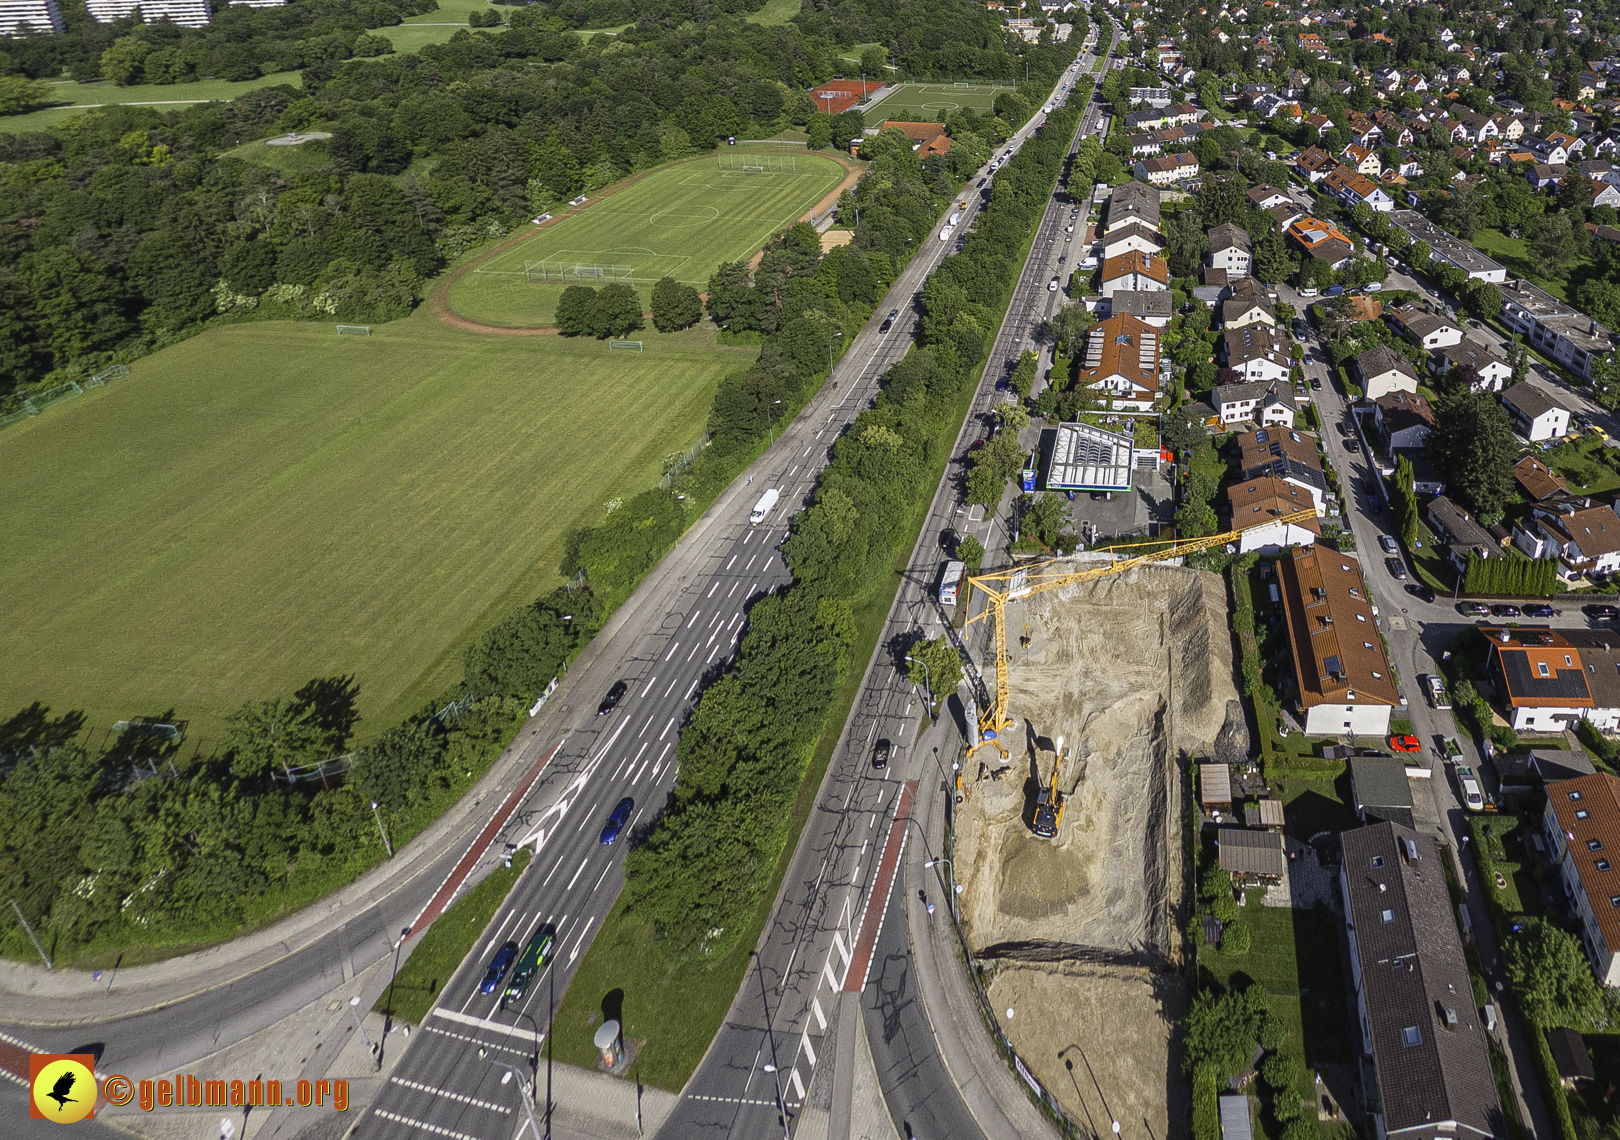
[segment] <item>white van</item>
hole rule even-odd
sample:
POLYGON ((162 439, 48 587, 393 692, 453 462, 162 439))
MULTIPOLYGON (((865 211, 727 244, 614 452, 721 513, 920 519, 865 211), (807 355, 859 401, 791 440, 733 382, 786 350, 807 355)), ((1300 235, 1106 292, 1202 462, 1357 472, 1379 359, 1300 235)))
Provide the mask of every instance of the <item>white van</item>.
POLYGON ((1298 295, 1301 297, 1314 297, 1318 295, 1318 289, 1311 287, 1298 289, 1298 295))

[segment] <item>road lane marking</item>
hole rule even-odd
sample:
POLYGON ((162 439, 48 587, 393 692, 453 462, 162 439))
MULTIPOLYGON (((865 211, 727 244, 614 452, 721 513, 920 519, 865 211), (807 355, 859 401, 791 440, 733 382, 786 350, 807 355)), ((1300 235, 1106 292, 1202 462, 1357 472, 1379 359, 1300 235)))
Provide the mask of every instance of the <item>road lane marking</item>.
POLYGON ((705 599, 712 598, 720 583, 717 577, 705 599))
POLYGON ((508 1115, 513 1111, 509 1107, 482 1100, 405 1078, 395 1076, 390 1078, 392 1083, 473 1106, 508 1115))
POLYGON ((841 988, 841 982, 834 972, 833 960, 830 955, 824 961, 822 973, 826 980, 830 989, 834 992, 838 992, 841 988))
POLYGON ((810 1037, 808 1027, 804 1033, 801 1040, 801 1047, 812 1067, 817 1063, 817 1055, 810 1041, 810 1037))
MULTIPOLYGON (((814 445, 812 444, 806 448, 801 457, 805 457, 809 455, 814 445)), ((819 439, 820 433, 817 433, 819 439)))
POLYGON ((671 717, 663 730, 659 735, 657 739, 662 741, 669 730, 674 724, 676 718, 671 717))
MULTIPOLYGON (((531 1057, 533 1049, 519 1049, 429 1025, 424 1025, 422 1030, 462 1041, 477 1044, 480 1048, 498 1050, 515 1054, 525 1057, 531 1057)), ((509 1031, 511 1027, 500 1027, 509 1031)), ((545 1035, 541 1033, 540 1037, 542 1041, 545 1035)), ((525 1034, 526 1039, 530 1036, 525 1034)))
POLYGON ((641 775, 644 775, 652 761, 647 761, 642 764, 640 768, 630 781, 630 786, 636 786, 641 775))
POLYGON ((689 629, 696 623, 696 621, 701 617, 701 610, 694 610, 692 616, 685 627, 689 629))
POLYGON ((796 1097, 802 1102, 805 1095, 805 1087, 796 1067, 790 1071, 790 1082, 794 1089, 796 1097))
POLYGON ((826 1032, 828 1021, 820 1005, 818 996, 813 995, 812 1002, 812 1012, 821 1031, 826 1032))
POLYGON ((706 664, 712 663, 715 657, 720 651, 722 647, 716 645, 710 652, 706 660, 706 664))
POLYGON ((776 1104, 774 1100, 768 1100, 732 1097, 725 1097, 697 1094, 688 1094, 686 1099, 715 1103, 746 1105, 775 1108, 776 1104))
POLYGON ((592 889, 592 893, 601 886, 602 882, 605 878, 609 870, 611 870, 613 865, 610 859, 604 867, 603 871, 598 880, 592 889))
POLYGON ((751 557, 749 563, 745 565, 745 572, 751 570, 758 556, 757 553, 755 556, 751 557))
POLYGON ((669 696, 676 684, 678 684, 678 677, 672 679, 670 686, 666 689, 665 698, 669 696))
POLYGON ((588 857, 582 861, 580 866, 571 879, 565 890, 571 890, 577 881, 580 875, 583 871, 588 862, 588 857))
POLYGON ((799 465, 795 465, 788 474, 788 478, 792 478, 799 468, 799 465))
POLYGON ((372 1115, 453 1140, 482 1140, 482 1138, 399 1115, 384 1109, 373 1109, 372 1115))
POLYGON ((737 559, 741 555, 733 555, 731 559, 729 560, 725 569, 729 571, 732 567, 737 559))
POLYGON ((582 944, 591 927, 595 921, 595 916, 587 920, 573 946, 570 951, 569 958, 570 964, 576 959, 582 944))
POLYGON ((699 679, 695 679, 683 699, 690 699, 698 687, 699 683, 699 679))
POLYGON ((727 598, 729 599, 736 589, 741 584, 740 580, 734 582, 732 587, 728 592, 727 598))
POLYGON ((754 532, 750 531, 746 533, 742 542, 743 545, 747 545, 751 538, 754 532))
MULTIPOLYGON (((537 1035, 535 1031, 514 1026, 440 1007, 436 1007, 430 1011, 430 1016, 473 1027, 501 1033, 532 1042, 536 1039, 537 1035)), ((543 1039, 543 1033, 538 1036, 543 1039)))
POLYGON ((671 647, 664 660, 667 663, 678 649, 678 642, 672 642, 671 647))

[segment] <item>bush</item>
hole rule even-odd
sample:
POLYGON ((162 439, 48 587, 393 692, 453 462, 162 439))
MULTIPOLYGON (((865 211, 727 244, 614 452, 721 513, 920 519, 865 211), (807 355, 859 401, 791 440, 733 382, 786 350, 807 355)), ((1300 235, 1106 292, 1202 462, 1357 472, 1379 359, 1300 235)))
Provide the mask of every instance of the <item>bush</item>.
POLYGON ((1195 1068, 1192 1078, 1192 1133, 1195 1140, 1221 1140, 1218 1099, 1219 1093, 1217 1073, 1213 1065, 1201 1064, 1195 1068))
POLYGON ((1252 935, 1249 926, 1239 921, 1226 926, 1222 933, 1221 953, 1233 956, 1245 956, 1251 951, 1252 935))

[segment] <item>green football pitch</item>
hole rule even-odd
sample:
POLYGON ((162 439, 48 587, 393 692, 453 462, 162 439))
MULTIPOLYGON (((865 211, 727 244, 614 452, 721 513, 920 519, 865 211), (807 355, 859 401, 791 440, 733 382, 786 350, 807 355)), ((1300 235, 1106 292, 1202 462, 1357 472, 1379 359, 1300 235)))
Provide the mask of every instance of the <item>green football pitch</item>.
POLYGON ((218 741, 224 716, 246 700, 288 694, 313 677, 354 673, 361 687, 362 737, 388 727, 459 679, 461 649, 512 608, 555 585, 566 532, 601 520, 607 501, 654 485, 664 458, 701 436, 719 376, 750 361, 758 350, 717 346, 713 333, 645 334, 646 352, 613 351, 595 340, 477 335, 446 328, 423 307, 404 321, 376 327, 370 337, 338 337, 331 324, 261 323, 217 329, 134 363, 130 376, 0 432, 0 465, 8 474, 0 512, 7 608, 6 651, 0 658, 0 717, 38 698, 56 709, 85 708, 97 737, 116 720, 175 711, 205 753, 218 741))
POLYGON ((557 299, 568 284, 600 285, 619 279, 635 286, 648 310, 652 285, 664 275, 703 289, 718 263, 748 258, 773 234, 792 224, 839 184, 846 169, 832 159, 800 151, 762 155, 727 151, 659 169, 573 214, 535 231, 533 237, 510 247, 458 278, 451 287, 448 303, 459 316, 503 327, 543 327, 551 325, 557 299), (723 164, 761 164, 773 168, 754 172, 721 168, 723 164))
POLYGON ((949 83, 939 84, 905 83, 864 112, 869 126, 876 127, 886 120, 920 122, 943 122, 952 112, 965 109, 981 114, 992 111, 995 96, 1003 89, 978 85, 959 87, 949 83))

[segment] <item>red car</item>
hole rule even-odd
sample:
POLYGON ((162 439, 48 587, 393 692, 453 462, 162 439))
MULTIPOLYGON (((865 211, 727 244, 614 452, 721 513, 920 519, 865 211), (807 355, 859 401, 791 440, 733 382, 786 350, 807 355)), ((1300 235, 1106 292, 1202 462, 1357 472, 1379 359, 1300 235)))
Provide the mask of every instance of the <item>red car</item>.
POLYGON ((1416 753, 1422 751, 1422 745, 1418 737, 1411 735, 1391 735, 1388 739, 1388 744, 1393 751, 1404 753, 1416 753))

